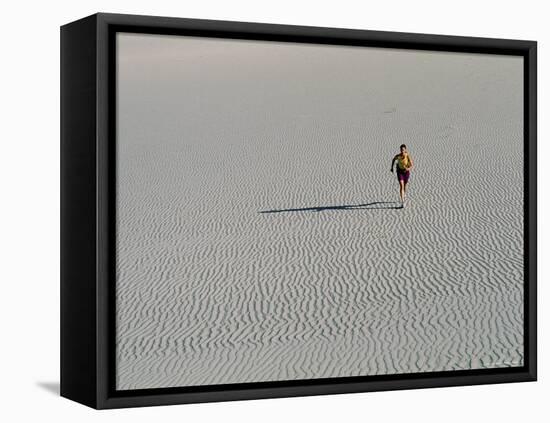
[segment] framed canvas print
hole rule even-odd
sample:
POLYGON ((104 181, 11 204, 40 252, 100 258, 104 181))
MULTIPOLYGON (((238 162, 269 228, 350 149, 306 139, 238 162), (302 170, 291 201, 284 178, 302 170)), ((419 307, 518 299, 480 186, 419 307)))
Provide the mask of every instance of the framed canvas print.
POLYGON ((95 408, 107 408, 524 381, 536 381, 536 42, 526 41, 108 14, 97 14, 61 27, 61 395, 95 408))

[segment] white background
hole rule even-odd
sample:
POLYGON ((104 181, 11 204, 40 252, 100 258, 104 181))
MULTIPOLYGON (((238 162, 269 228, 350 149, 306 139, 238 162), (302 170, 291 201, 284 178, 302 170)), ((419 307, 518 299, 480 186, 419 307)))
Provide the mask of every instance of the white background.
POLYGON ((543 333, 550 327, 546 283, 550 271, 543 264, 549 257, 550 228, 545 218, 550 199, 546 173, 540 160, 538 201, 539 225, 538 258, 539 264, 539 382, 526 383, 248 401, 104 411, 95 411, 58 396, 59 370, 59 26, 98 11, 182 17, 471 36, 538 40, 539 44, 539 158, 550 155, 547 118, 550 112, 548 85, 550 37, 548 14, 543 1, 426 1, 422 0, 334 1, 216 1, 212 0, 172 2, 163 0, 127 1, 84 0, 51 2, 25 1, 3 4, 0 42, 2 57, 0 86, 2 159, 0 167, 2 186, 1 221, 2 229, 2 268, 0 378, 2 404, 0 414, 3 421, 93 421, 172 421, 178 418, 188 421, 296 421, 301 420, 338 421, 517 422, 523 419, 542 421, 550 415, 548 402, 550 369, 543 355, 548 349, 548 337, 543 333))

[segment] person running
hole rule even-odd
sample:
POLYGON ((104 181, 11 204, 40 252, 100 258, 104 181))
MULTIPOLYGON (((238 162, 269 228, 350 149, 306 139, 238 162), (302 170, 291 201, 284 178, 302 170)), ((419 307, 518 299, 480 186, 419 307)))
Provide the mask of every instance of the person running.
POLYGON ((401 207, 404 207, 405 201, 406 187, 408 183, 410 175, 410 171, 413 166, 413 162, 408 152, 405 144, 400 145, 400 154, 398 154, 393 158, 391 166, 391 171, 393 174, 394 164, 397 161, 396 171, 398 180, 400 185, 400 191, 401 207))

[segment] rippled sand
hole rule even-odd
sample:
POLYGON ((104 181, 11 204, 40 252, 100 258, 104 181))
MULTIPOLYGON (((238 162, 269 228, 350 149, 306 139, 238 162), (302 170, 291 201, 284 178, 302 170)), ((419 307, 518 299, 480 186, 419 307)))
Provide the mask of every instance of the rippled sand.
POLYGON ((499 56, 307 45, 128 35, 119 38, 118 207, 117 282, 117 389, 131 389, 518 366, 523 365, 523 170, 522 59, 499 56), (407 144, 415 164, 405 209, 397 209, 398 183, 389 166, 401 143, 407 144))

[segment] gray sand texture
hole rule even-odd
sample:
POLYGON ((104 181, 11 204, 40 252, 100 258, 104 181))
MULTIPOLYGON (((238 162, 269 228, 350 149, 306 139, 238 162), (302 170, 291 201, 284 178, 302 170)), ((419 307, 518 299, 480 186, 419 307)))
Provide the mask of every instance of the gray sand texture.
POLYGON ((117 37, 117 168, 116 389, 137 389, 523 366, 523 59, 509 56, 120 33, 117 37), (398 178, 390 170, 391 160, 405 142, 414 161, 404 209, 398 209, 398 178))

